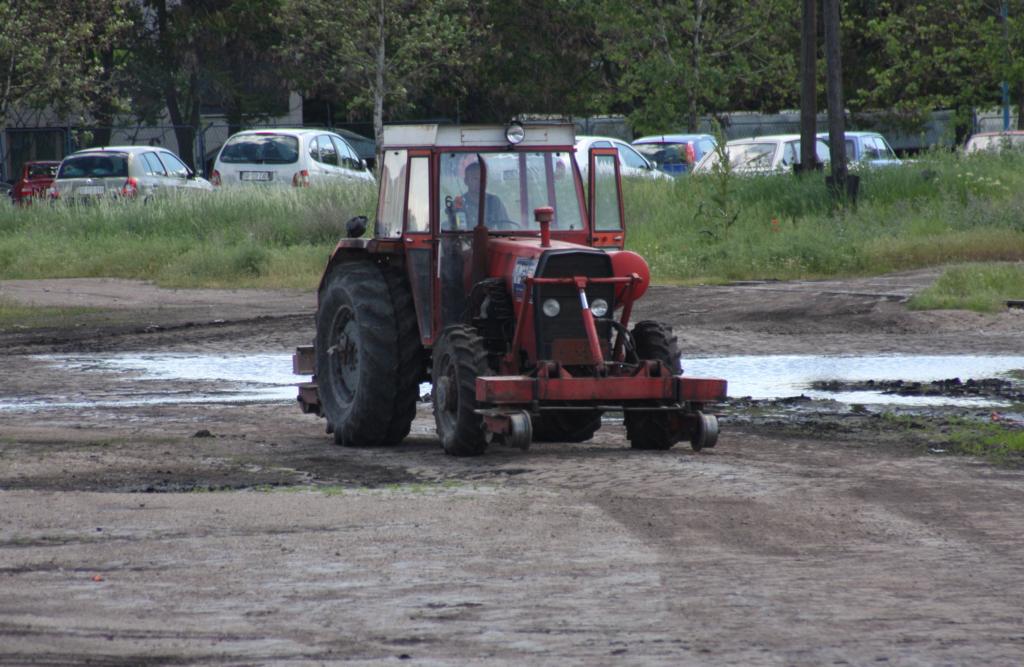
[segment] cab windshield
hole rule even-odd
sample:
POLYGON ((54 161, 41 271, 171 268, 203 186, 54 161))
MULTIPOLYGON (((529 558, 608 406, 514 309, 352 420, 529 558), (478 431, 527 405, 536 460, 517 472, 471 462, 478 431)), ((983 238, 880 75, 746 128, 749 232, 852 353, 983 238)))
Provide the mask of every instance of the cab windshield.
POLYGON ((496 152, 484 153, 450 152, 441 155, 440 216, 442 231, 469 231, 481 221, 493 232, 539 230, 533 214, 534 208, 548 206, 554 209, 553 230, 583 230, 585 217, 577 191, 571 154, 567 152, 496 152))

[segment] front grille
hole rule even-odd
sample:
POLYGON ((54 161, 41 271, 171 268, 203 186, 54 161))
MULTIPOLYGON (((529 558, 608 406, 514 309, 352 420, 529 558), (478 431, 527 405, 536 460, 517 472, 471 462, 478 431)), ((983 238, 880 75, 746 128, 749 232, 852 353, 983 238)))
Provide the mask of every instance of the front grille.
MULTIPOLYGON (((538 359, 554 360, 570 365, 587 363, 586 333, 582 321, 582 308, 574 285, 539 285, 535 287, 534 300, 538 359), (543 314, 542 305, 549 298, 557 299, 561 308, 557 317, 549 317, 543 314)), ((553 251, 543 255, 537 267, 536 276, 545 278, 583 276, 592 277, 609 277, 613 276, 610 256, 600 251, 553 251)), ((586 290, 589 303, 598 298, 604 298, 610 305, 609 314, 604 318, 597 319, 597 330, 606 358, 610 355, 611 326, 609 321, 614 309, 614 285, 592 285, 586 290)))

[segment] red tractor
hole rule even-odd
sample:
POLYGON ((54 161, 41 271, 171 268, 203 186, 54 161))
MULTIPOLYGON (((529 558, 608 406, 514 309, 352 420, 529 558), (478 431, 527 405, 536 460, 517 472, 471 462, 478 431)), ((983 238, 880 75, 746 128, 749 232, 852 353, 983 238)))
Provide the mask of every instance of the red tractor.
POLYGON ((574 156, 574 127, 562 122, 503 126, 399 125, 384 128, 378 206, 373 238, 362 238, 367 219, 354 218, 332 254, 319 285, 315 345, 299 347, 294 358, 294 371, 314 377, 300 386, 298 399, 303 411, 325 417, 336 442, 345 445, 386 445, 400 442, 410 431, 422 382, 429 381, 438 436, 446 452, 458 456, 480 455, 494 439, 525 449, 534 441, 586 441, 600 428, 602 412, 621 411, 632 448, 666 450, 685 438, 696 451, 716 445, 718 421, 702 408, 727 396, 725 380, 682 377, 677 340, 668 326, 650 320, 629 325, 633 306, 649 286, 649 267, 639 255, 626 250, 618 156, 615 149, 591 149, 586 189, 574 156))

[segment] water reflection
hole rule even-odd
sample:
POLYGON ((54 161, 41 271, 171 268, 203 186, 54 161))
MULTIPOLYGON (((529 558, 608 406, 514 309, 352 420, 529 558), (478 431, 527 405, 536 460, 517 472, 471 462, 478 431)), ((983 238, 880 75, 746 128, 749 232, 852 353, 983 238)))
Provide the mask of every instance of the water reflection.
POLYGON ((728 394, 733 397, 750 397, 756 399, 772 399, 803 395, 815 399, 829 399, 847 403, 878 404, 916 406, 953 405, 962 406, 998 406, 1007 404, 997 399, 944 396, 902 396, 873 391, 832 392, 812 389, 811 384, 817 381, 876 381, 899 380, 910 382, 927 382, 956 378, 963 380, 1001 377, 1006 379, 1012 371, 1024 369, 1024 356, 931 356, 919 355, 857 356, 843 357, 803 355, 775 355, 771 356, 744 356, 688 359, 683 361, 686 375, 720 377, 729 381, 728 394))
MULTIPOLYGON (((293 375, 290 353, 225 355, 156 353, 148 354, 79 355, 36 355, 31 361, 60 369, 68 374, 69 381, 59 388, 41 386, 38 395, 0 399, 0 411, 126 407, 166 404, 262 402, 295 402, 295 384, 303 378, 293 375), (91 388, 88 376, 101 373, 108 376, 91 388)), ((1014 370, 1024 369, 1024 356, 861 356, 839 357, 786 355, 782 356, 746 356, 686 359, 684 363, 686 375, 720 377, 729 381, 729 396, 771 399, 803 395, 814 399, 829 399, 847 403, 919 406, 949 405, 962 406, 1002 406, 1006 403, 997 399, 938 396, 897 396, 874 391, 829 392, 810 388, 814 381, 904 380, 910 382, 927 382, 957 377, 961 380, 1006 377, 1014 370)), ((420 395, 430 394, 430 384, 422 384, 420 395)))

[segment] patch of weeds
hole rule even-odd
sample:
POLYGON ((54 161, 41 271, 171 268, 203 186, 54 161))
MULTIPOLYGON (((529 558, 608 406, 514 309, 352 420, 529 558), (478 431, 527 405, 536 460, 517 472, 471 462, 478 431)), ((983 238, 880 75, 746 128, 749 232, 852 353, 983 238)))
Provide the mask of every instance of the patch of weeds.
POLYGON ((102 309, 78 307, 74 308, 61 308, 23 305, 10 299, 0 298, 0 330, 12 330, 57 327, 65 327, 86 316, 95 315, 103 313, 102 309))
POLYGON ((949 432, 950 444, 959 453, 982 457, 994 463, 1016 467, 1024 467, 1024 429, 1003 426, 999 424, 981 423, 968 426, 961 426, 949 432))
POLYGON ((705 238, 715 242, 726 238, 730 229, 740 217, 741 210, 732 191, 735 178, 726 145, 727 139, 720 125, 715 120, 713 129, 717 142, 714 152, 715 161, 711 168, 709 201, 699 201, 694 217, 696 221, 704 220, 708 224, 700 230, 705 238))
POLYGON ((396 492, 414 494, 424 494, 441 490, 448 490, 457 488, 465 485, 457 480, 446 480, 441 482, 398 483, 385 485, 382 490, 390 492, 396 492))
POLYGON ((935 284, 913 297, 907 305, 912 309, 945 309, 956 308, 974 310, 980 312, 998 312, 1004 309, 1006 300, 1024 298, 1024 267, 1018 264, 978 264, 974 263, 951 268, 945 271, 935 284))

